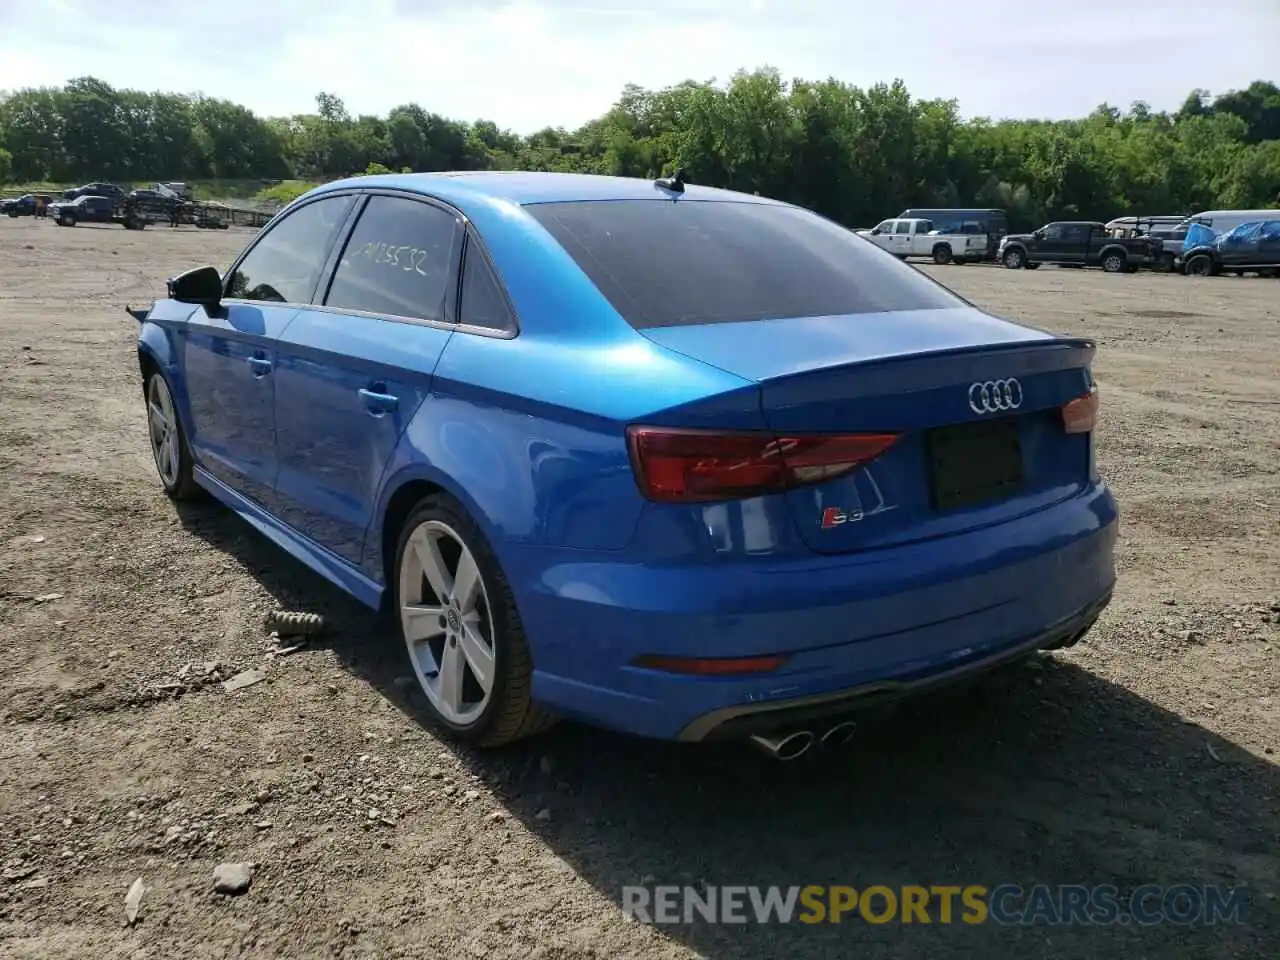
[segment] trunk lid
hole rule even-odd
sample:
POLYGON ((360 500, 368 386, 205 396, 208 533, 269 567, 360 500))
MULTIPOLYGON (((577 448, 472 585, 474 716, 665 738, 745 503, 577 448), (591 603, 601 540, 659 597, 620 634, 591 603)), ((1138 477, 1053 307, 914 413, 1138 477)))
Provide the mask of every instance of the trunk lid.
POLYGON ((641 332, 665 347, 759 383, 762 414, 775 434, 899 432, 899 441, 871 463, 850 474, 785 493, 801 537, 815 552, 840 553, 943 536, 1007 520, 1048 506, 1081 491, 1092 474, 1092 436, 1064 432, 1060 406, 1089 390, 1094 346, 1090 341, 1058 337, 986 315, 973 308, 652 328, 641 332))

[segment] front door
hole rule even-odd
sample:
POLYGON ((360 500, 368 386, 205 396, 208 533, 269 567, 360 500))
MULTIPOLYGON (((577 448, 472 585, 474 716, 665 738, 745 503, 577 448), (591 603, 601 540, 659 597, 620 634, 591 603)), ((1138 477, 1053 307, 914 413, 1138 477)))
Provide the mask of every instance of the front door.
POLYGON ((338 260, 326 294, 316 296, 318 306, 302 311, 280 339, 275 403, 280 465, 275 494, 279 516, 301 533, 354 564, 360 563, 365 533, 374 513, 383 472, 404 430, 428 394, 432 373, 452 332, 451 319, 463 228, 454 214, 421 198, 375 194, 368 199, 338 260))
POLYGON ((895 224, 889 247, 890 251, 900 257, 905 257, 911 254, 911 235, 912 221, 906 220, 899 220, 895 224))
POLYGON ((226 277, 224 302, 216 312, 198 307, 183 329, 182 359, 191 416, 190 444, 197 463, 209 473, 234 490, 262 504, 269 504, 278 465, 274 415, 276 343, 303 305, 309 302, 323 269, 333 238, 352 207, 353 196, 334 196, 303 205, 278 221, 259 237, 226 277))

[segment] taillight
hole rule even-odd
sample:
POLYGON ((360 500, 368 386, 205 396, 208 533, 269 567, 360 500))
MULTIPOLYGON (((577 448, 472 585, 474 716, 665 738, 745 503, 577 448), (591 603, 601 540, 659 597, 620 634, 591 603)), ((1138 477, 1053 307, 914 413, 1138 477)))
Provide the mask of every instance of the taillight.
POLYGON ((648 499, 669 502, 689 502, 733 499, 783 491, 792 487, 824 481, 851 472, 879 456, 898 439, 898 434, 802 435, 777 437, 763 432, 729 433, 705 430, 632 426, 626 429, 633 467, 641 490, 648 499))
POLYGON ((1088 433, 1094 431, 1098 419, 1099 405, 1099 397, 1097 387, 1090 387, 1089 392, 1068 402, 1061 408, 1064 427, 1066 432, 1070 434, 1088 433))

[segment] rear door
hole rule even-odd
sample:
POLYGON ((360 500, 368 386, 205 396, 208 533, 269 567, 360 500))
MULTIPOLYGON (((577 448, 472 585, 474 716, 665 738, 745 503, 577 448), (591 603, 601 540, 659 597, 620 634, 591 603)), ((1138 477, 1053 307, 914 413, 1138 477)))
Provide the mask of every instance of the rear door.
POLYGON ((913 231, 911 237, 911 252, 913 256, 931 256, 935 239, 929 235, 934 228, 934 224, 928 220, 916 220, 913 225, 913 231))
POLYGON ((1079 223, 1063 224, 1063 237, 1059 262, 1071 264, 1083 264, 1087 262, 1091 247, 1095 247, 1103 237, 1097 227, 1079 223))
POLYGON ((274 493, 276 512, 295 529, 352 563, 358 563, 385 466, 406 427, 426 397, 436 365, 453 329, 463 227, 456 212, 420 197, 389 193, 370 194, 333 259, 331 277, 316 297, 316 305, 303 309, 280 338, 276 372, 275 419, 279 450, 279 473, 274 493))
POLYGON ((221 308, 211 313, 198 307, 179 333, 188 398, 192 450, 202 467, 232 489, 263 505, 270 504, 278 465, 274 414, 276 341, 300 308, 311 300, 334 239, 352 209, 355 197, 335 195, 312 201, 292 209, 262 233, 227 274, 221 308))

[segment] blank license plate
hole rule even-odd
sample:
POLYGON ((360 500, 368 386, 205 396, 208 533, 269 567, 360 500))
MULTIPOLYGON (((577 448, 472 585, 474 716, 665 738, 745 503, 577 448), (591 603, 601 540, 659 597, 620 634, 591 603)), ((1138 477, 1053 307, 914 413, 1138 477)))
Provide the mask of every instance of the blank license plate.
POLYGON ((936 428, 926 432, 926 443, 930 464, 932 500, 935 508, 943 510, 1009 497, 1021 487, 1024 476, 1018 419, 1007 418, 936 428))

